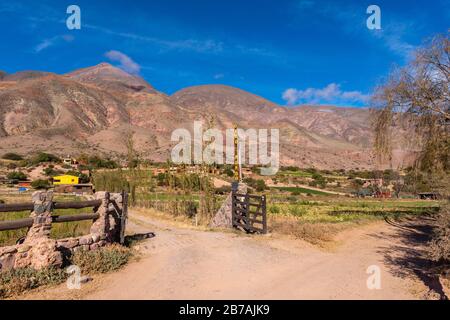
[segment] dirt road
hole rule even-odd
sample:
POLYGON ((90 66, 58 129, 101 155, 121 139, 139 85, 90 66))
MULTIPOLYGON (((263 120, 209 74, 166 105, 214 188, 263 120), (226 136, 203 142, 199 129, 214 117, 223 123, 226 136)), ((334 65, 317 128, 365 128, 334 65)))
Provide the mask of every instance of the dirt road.
POLYGON ((155 236, 142 242, 137 246, 143 257, 118 272, 95 278, 93 282, 84 285, 82 289, 70 291, 63 286, 34 295, 28 298, 123 299, 411 299, 420 298, 428 289, 409 268, 407 255, 412 245, 419 249, 417 244, 410 243, 404 233, 412 230, 382 222, 341 233, 336 248, 326 250, 317 248, 302 241, 273 235, 261 236, 248 236, 231 232, 220 232, 200 231, 172 226, 160 221, 133 213, 129 228, 137 233, 154 232, 155 236), (370 290, 367 286, 367 268, 374 265, 381 269, 381 289, 370 290))

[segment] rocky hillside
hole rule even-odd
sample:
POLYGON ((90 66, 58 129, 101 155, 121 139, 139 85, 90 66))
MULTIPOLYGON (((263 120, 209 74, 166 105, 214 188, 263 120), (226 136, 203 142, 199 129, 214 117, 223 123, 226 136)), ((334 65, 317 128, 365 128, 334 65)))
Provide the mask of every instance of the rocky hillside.
POLYGON ((174 144, 170 140, 172 131, 178 128, 192 129, 193 120, 203 120, 221 129, 231 128, 235 122, 242 128, 280 128, 282 164, 294 164, 307 167, 314 166, 321 168, 364 168, 374 166, 370 151, 372 136, 370 125, 370 112, 366 109, 306 106, 291 108, 280 106, 263 98, 236 88, 219 85, 208 85, 192 87, 181 90, 170 96, 159 92, 142 78, 125 72, 105 63, 96 66, 82 69, 63 75, 41 72, 29 71, 12 74, 0 73, 0 153, 15 151, 21 153, 40 151, 49 151, 63 155, 83 152, 102 153, 115 156, 125 152, 124 138, 131 129, 135 134, 135 145, 144 157, 158 161, 166 161, 174 144))

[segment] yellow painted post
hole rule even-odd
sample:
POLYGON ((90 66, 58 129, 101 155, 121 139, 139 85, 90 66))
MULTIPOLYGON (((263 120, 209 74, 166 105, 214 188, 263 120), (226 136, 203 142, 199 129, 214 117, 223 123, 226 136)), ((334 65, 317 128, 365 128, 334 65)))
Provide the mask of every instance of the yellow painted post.
POLYGON ((239 167, 238 142, 238 135, 237 126, 235 123, 234 130, 234 179, 237 183, 240 179, 239 171, 239 167))

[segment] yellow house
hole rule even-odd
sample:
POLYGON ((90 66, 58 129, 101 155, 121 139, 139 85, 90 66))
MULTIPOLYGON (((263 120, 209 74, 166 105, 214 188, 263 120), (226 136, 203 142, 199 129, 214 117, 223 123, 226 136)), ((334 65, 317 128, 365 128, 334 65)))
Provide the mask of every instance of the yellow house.
POLYGON ((74 185, 79 184, 79 178, 75 176, 67 175, 60 175, 62 176, 57 176, 53 177, 53 184, 56 185, 74 185))

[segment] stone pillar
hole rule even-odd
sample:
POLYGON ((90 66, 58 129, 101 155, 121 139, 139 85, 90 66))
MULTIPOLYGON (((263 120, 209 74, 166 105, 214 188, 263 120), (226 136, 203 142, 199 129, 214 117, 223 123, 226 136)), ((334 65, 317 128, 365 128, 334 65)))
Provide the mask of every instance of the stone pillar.
POLYGON ((99 214, 99 218, 95 220, 95 221, 91 227, 90 232, 93 235, 99 236, 101 240, 105 240, 111 243, 110 225, 109 212, 110 200, 110 196, 109 192, 97 192, 95 195, 96 199, 102 200, 102 202, 98 209, 96 213, 99 214))
POLYGON ((243 183, 232 183, 232 190, 212 220, 209 227, 218 228, 232 228, 232 194, 233 190, 241 194, 246 194, 248 189, 247 185, 243 183))
POLYGON ((33 224, 30 228, 23 244, 18 246, 17 251, 14 268, 20 268, 31 267, 38 270, 50 266, 61 266, 63 262, 62 254, 57 249, 56 241, 50 238, 50 234, 52 222, 52 216, 53 194, 52 190, 47 192, 37 192, 33 193, 32 198, 34 205, 34 209, 30 216, 33 218, 33 224))
POLYGON ((53 191, 43 192, 38 191, 33 193, 32 200, 34 205, 34 209, 31 214, 31 218, 33 218, 33 224, 30 228, 27 234, 25 241, 31 243, 38 238, 49 238, 51 229, 52 220, 51 216, 52 212, 53 198, 53 191))

